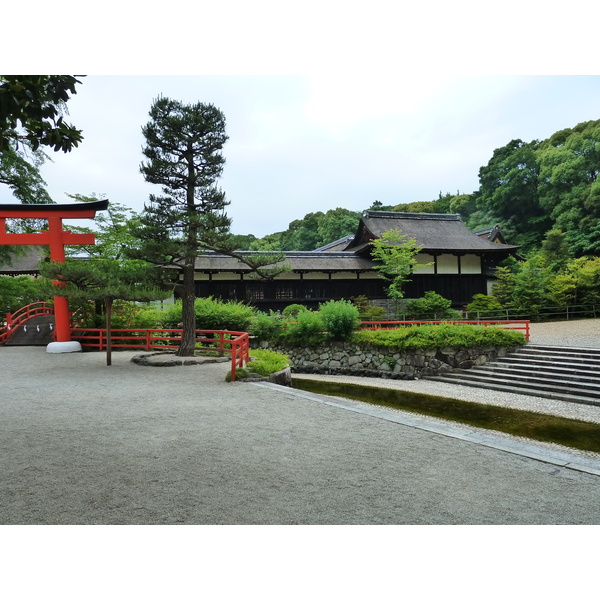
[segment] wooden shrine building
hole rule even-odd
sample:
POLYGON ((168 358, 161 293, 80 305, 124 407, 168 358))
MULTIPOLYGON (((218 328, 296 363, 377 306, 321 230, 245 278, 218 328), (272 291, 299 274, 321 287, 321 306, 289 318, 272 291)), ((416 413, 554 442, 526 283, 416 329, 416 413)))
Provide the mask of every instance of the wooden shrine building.
MULTIPOLYGON (((362 295, 374 301, 387 299, 385 281, 374 267, 369 241, 379 238, 384 231, 396 229, 414 239, 422 249, 416 258, 422 266, 416 268, 411 279, 404 288, 406 298, 419 298, 430 289, 451 300, 454 306, 461 307, 470 302, 473 294, 489 294, 495 268, 501 261, 517 252, 518 247, 495 241, 470 231, 457 214, 441 214, 364 211, 355 236, 347 237, 310 252, 286 252, 285 264, 291 268, 271 281, 257 279, 248 267, 235 258, 214 253, 201 254, 196 260, 196 295, 200 297, 211 296, 225 300, 247 301, 262 310, 279 310, 290 304, 297 303, 314 309, 324 301, 346 299, 362 295)), ((265 252, 243 252, 249 255, 265 252)))

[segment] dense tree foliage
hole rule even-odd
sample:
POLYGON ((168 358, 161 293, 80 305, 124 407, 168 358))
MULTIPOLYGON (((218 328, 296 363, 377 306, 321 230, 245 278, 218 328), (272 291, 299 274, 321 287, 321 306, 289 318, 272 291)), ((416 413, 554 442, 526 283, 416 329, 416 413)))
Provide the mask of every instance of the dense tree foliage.
POLYGON ((310 251, 328 244, 356 232, 360 219, 361 213, 338 207, 324 212, 308 213, 305 217, 291 222, 285 231, 267 235, 260 239, 253 241, 250 245, 251 250, 304 251, 310 251))
POLYGON ((51 298, 52 294, 48 294, 46 286, 41 280, 27 276, 0 276, 0 322, 3 322, 5 314, 14 312, 26 305, 36 302, 51 298))
MULTIPOLYGON (((25 204, 47 204, 53 202, 46 189, 46 183, 38 170, 47 158, 42 149, 43 147, 66 152, 77 146, 83 138, 80 130, 65 122, 66 104, 72 94, 76 94, 75 86, 81 82, 73 76, 61 75, 0 75, 0 184, 6 185, 14 198, 25 204)), ((7 223, 10 231, 32 231, 40 228, 39 222, 25 219, 7 223)), ((10 261, 11 257, 23 253, 23 247, 0 247, 0 262, 10 261)))
MULTIPOLYGON (((512 260, 496 270, 496 282, 493 287, 493 297, 497 304, 493 307, 524 310, 533 315, 537 314, 542 308, 553 307, 564 307, 570 305, 600 305, 600 257, 571 257, 569 248, 565 241, 567 235, 557 230, 551 230, 546 236, 539 251, 533 254, 525 261, 512 260)), ((477 301, 478 307, 470 306, 468 310, 479 310, 484 306, 480 297, 477 301)))
POLYGON ((554 229, 565 232, 565 240, 574 256, 592 256, 600 253, 600 183, 597 178, 600 167, 600 120, 581 123, 571 129, 565 129, 555 133, 546 140, 525 143, 518 139, 495 151, 488 164, 480 169, 480 189, 475 193, 477 208, 466 220, 470 226, 481 224, 483 214, 488 221, 488 225, 498 221, 510 243, 522 245, 525 254, 539 250, 545 234, 554 229))
POLYGON ((71 95, 76 94, 75 86, 80 82, 75 76, 61 75, 0 75, 0 152, 23 144, 35 151, 41 146, 51 147, 55 151, 67 152, 78 145, 83 138, 80 131, 64 121, 65 106, 71 95))
POLYGON ((600 168, 600 120, 580 124, 571 129, 566 129, 558 132, 540 144, 538 155, 540 164, 540 202, 547 213, 558 228, 566 232, 566 239, 576 256, 600 253, 600 183, 597 179, 600 168))

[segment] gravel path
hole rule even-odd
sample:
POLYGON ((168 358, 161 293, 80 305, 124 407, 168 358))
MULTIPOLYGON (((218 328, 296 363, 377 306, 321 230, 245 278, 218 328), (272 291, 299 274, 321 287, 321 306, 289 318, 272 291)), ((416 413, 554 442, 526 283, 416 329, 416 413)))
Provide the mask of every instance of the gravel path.
POLYGON ((600 319, 582 319, 584 320, 565 321, 546 323, 531 323, 530 330, 531 337, 530 341, 532 344, 558 346, 566 346, 586 348, 600 348, 600 319))
MULTIPOLYGON (((268 384, 224 382, 228 364, 163 368, 134 365, 131 352, 113 353, 113 367, 106 366, 103 353, 49 355, 44 348, 0 348, 0 524, 600 524, 600 460, 569 451, 561 452, 459 427, 439 426, 429 420, 344 399, 334 399, 268 384)), ((421 387, 426 381, 406 382, 421 387)))

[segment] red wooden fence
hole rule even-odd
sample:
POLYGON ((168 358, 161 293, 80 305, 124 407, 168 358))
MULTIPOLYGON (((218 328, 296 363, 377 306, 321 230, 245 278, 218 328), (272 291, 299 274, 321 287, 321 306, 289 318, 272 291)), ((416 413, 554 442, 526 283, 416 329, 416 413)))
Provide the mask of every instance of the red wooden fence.
MULTIPOLYGON (((152 350, 178 350, 181 341, 182 329, 112 329, 111 334, 111 344, 113 348, 151 351, 152 350)), ((249 334, 245 332, 240 332, 213 330, 196 330, 196 348, 217 352, 221 357, 229 353, 231 357, 231 380, 235 382, 236 368, 245 366, 249 360, 249 334)), ((82 348, 102 350, 106 349, 106 329, 77 328, 72 330, 72 339, 80 342, 82 348)))

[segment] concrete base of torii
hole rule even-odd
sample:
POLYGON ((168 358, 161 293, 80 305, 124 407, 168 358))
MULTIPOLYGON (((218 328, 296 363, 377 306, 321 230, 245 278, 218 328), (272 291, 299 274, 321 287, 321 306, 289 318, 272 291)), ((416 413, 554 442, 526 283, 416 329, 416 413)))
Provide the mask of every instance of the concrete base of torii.
POLYGON ((76 341, 67 341, 63 342, 52 342, 46 346, 46 353, 64 353, 81 352, 82 348, 80 343, 76 341))

